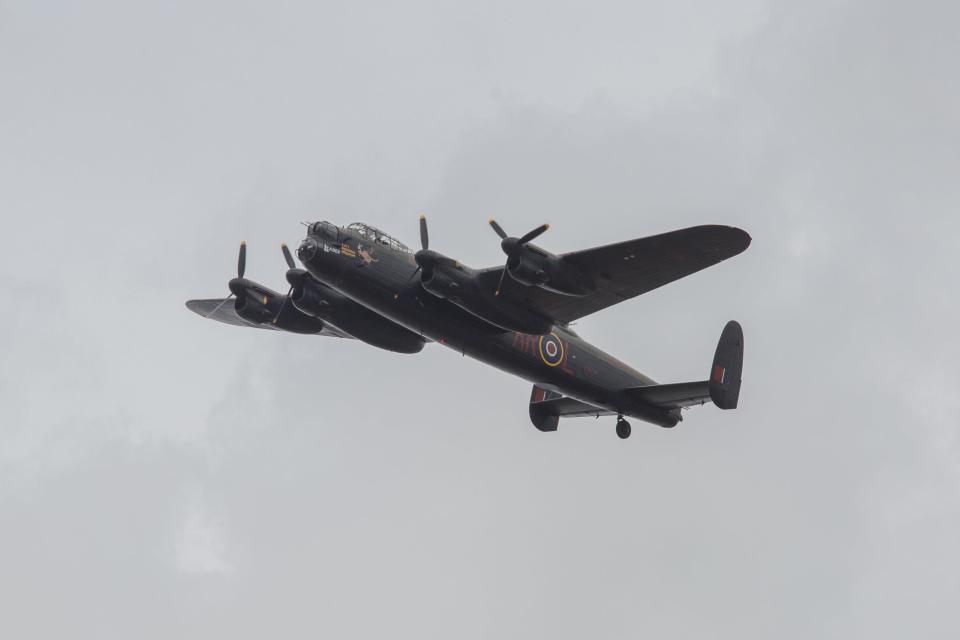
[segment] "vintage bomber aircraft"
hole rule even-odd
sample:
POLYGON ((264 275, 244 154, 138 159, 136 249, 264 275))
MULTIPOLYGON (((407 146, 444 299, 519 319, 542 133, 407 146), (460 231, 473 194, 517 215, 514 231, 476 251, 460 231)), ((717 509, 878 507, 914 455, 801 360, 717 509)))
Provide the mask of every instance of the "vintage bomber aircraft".
POLYGON ((721 409, 736 409, 741 383, 743 336, 740 324, 731 320, 722 331, 707 380, 661 385, 583 340, 569 325, 572 321, 706 268, 746 250, 752 238, 743 230, 729 226, 704 225, 556 256, 530 243, 549 228, 545 224, 519 237, 511 237, 492 219, 488 222, 500 238, 506 261, 505 266, 476 270, 430 249, 425 216, 420 217, 421 249, 415 253, 389 235, 359 222, 342 228, 328 222, 312 223, 296 254, 306 269, 298 268, 286 244, 282 246, 290 289, 284 296, 244 277, 246 245, 241 242, 237 277, 229 282, 230 296, 224 299, 188 300, 187 307, 202 316, 235 325, 356 339, 387 350, 403 353, 418 353, 428 341, 437 342, 534 383, 529 404, 530 421, 541 431, 555 431, 560 417, 616 415, 616 435, 628 438, 632 430, 625 416, 673 428, 682 418, 681 409, 711 401, 721 409))

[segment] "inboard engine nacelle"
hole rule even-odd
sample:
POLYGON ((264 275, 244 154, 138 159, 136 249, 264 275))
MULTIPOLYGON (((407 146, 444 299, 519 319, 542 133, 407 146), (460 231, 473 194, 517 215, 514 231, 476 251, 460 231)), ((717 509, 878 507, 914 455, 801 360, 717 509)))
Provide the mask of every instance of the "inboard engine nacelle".
POLYGON ((568 264, 561 258, 547 254, 535 247, 529 246, 515 259, 508 259, 506 267, 509 275, 513 280, 527 286, 535 286, 564 295, 577 296, 585 295, 595 290, 595 286, 575 266, 568 264))
POLYGON ((303 313, 326 322, 355 338, 373 346, 394 352, 412 354, 422 350, 425 342, 421 336, 364 307, 358 303, 314 279, 305 270, 292 268, 287 273, 287 278, 291 285, 290 298, 295 308, 303 313))
POLYGON ((483 291, 478 282, 475 271, 431 251, 431 260, 419 259, 425 264, 421 281, 423 288, 434 296, 447 300, 489 323, 506 330, 536 335, 547 333, 553 328, 553 321, 528 309, 503 299, 499 299, 491 292, 483 291))

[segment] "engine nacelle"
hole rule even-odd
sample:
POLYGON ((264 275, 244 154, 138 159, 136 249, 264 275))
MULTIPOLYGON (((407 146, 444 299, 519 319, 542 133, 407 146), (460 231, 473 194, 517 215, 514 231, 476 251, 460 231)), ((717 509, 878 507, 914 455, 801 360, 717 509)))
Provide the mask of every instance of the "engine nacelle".
POLYGON ((507 267, 508 273, 512 279, 524 285, 540 287, 548 282, 549 278, 545 265, 536 263, 540 261, 521 258, 514 260, 508 260, 507 267))
POLYGON ((473 274, 460 266, 438 266, 425 271, 420 281, 424 289, 435 296, 442 299, 449 299, 454 302, 466 291, 471 289, 475 286, 473 274))
POLYGON ((249 280, 238 279, 231 282, 231 291, 237 296, 233 308, 242 319, 254 324, 268 324, 280 330, 302 334, 313 334, 320 333, 324 327, 323 321, 299 311, 291 304, 283 304, 287 298, 249 280))
POLYGON ((475 272, 461 265, 444 265, 425 270, 421 283, 424 289, 437 297, 446 299, 474 315, 494 325, 506 330, 537 335, 547 333, 553 328, 553 321, 522 306, 513 303, 503 297, 494 296, 492 292, 484 292, 478 284, 475 272))
POLYGON ((254 324, 260 324, 271 321, 276 312, 275 308, 271 314, 269 302, 269 297, 267 297, 266 302, 260 297, 255 298, 246 294, 237 296, 234 307, 238 315, 245 320, 254 324))
POLYGON ((580 269, 557 256, 543 254, 531 247, 526 247, 519 257, 509 259, 507 263, 507 270, 510 277, 521 284, 538 287, 564 295, 577 296, 585 295, 594 291, 595 287, 594 283, 582 273, 580 269))
POLYGON ((305 314, 324 320, 357 339, 376 347, 399 353, 417 353, 423 349, 424 339, 419 335, 374 312, 353 300, 311 278, 305 278, 300 285, 294 287, 291 299, 296 309, 305 314))

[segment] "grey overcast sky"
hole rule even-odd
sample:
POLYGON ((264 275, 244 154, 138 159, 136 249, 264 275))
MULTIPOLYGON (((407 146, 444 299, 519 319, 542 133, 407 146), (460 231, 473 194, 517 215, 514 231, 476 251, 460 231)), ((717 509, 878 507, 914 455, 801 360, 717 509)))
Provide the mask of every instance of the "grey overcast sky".
POLYGON ((957 281, 960 246, 960 10, 954 2, 732 0, 728 2, 160 2, 0 2, 0 636, 7 638, 957 638, 960 634, 960 392, 957 281), (746 254, 578 323, 579 333, 660 381, 702 379, 724 321, 738 318, 746 331, 745 381, 738 412, 697 409, 674 431, 636 424, 630 441, 617 441, 611 420, 566 421, 553 435, 536 432, 527 419, 528 385, 435 345, 412 357, 381 352, 358 343, 245 330, 203 321, 183 308, 184 299, 225 294, 241 238, 249 242, 248 276, 282 289, 281 241, 298 242, 302 220, 367 221, 414 243, 419 212, 428 213, 435 247, 479 268, 502 260, 488 215, 515 232, 552 222, 542 244, 558 252, 710 222, 742 226, 755 238, 746 254))

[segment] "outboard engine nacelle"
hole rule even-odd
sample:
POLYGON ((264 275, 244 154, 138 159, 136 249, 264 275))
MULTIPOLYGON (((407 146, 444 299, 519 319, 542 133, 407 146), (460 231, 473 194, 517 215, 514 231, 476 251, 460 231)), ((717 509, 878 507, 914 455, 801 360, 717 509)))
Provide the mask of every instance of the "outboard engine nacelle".
MULTIPOLYGON (((575 265, 564 259, 529 243, 534 239, 549 229, 549 224, 544 224, 519 237, 511 237, 491 218, 488 222, 501 239, 501 248, 507 257, 503 275, 508 274, 514 281, 527 286, 534 286, 564 295, 577 296, 586 295, 596 290, 595 284, 575 265)), ((498 295, 503 284, 502 277, 498 295)))
POLYGON ((510 276, 513 280, 528 286, 541 286, 547 283, 549 279, 547 271, 544 267, 545 265, 536 264, 535 261, 523 258, 509 259, 507 265, 507 269, 510 276))
POLYGON ((246 321, 259 325, 268 324, 278 329, 290 332, 304 334, 313 334, 320 333, 324 327, 322 320, 303 313, 290 304, 287 296, 280 295, 253 281, 239 278, 230 281, 230 290, 236 297, 234 307, 237 314, 246 321))
POLYGON ((235 292, 236 299, 234 305, 235 310, 240 317, 249 322, 255 324, 259 324, 270 322, 276 313, 277 309, 271 310, 269 303, 269 296, 254 291, 250 291, 247 286, 241 286, 239 293, 235 292))
POLYGON ((582 296, 595 291, 595 285, 575 266, 556 256, 539 254, 539 248, 527 245, 522 250, 519 256, 508 260, 506 266, 508 274, 515 281, 528 286, 536 286, 560 294, 572 296, 582 296))

